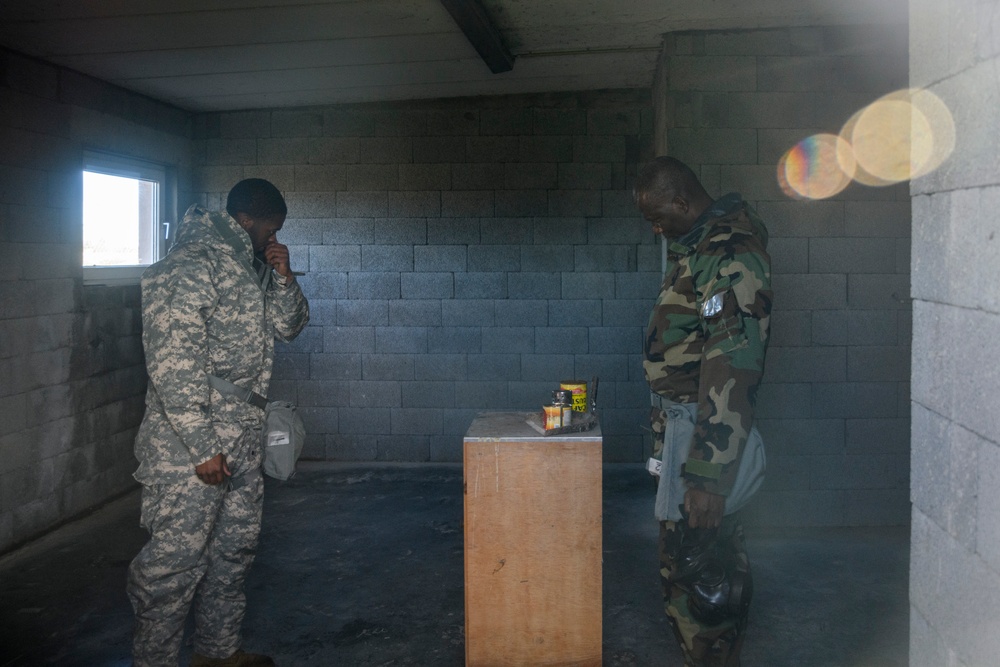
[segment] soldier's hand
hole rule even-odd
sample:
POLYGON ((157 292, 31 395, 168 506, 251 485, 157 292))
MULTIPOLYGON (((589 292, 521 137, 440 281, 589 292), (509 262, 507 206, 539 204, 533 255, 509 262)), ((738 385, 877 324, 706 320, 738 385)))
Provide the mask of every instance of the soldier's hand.
POLYGON ((264 249, 265 261, 278 273, 288 279, 293 281, 294 277, 290 264, 290 259, 288 247, 278 242, 273 235, 264 249))
POLYGON ((725 502, 725 496, 693 488, 689 488, 685 493, 684 504, 685 510, 688 516, 688 525, 693 528, 701 527, 710 528, 716 528, 720 526, 724 514, 725 502))
POLYGON ((231 474, 227 465, 224 454, 220 454, 196 466, 196 474, 201 481, 210 485, 216 485, 221 483, 227 479, 231 474))

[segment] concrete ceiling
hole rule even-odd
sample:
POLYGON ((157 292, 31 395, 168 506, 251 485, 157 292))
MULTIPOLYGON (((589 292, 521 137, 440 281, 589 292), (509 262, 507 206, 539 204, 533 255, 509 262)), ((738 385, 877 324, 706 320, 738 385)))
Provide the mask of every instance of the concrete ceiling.
POLYGON ((676 30, 748 28, 806 25, 898 22, 905 14, 906 0, 537 0, 482 0, 483 7, 515 59, 513 70, 493 75, 439 0, 0 0, 0 45, 81 72, 192 111, 226 110, 445 97, 650 86, 662 34, 676 30))

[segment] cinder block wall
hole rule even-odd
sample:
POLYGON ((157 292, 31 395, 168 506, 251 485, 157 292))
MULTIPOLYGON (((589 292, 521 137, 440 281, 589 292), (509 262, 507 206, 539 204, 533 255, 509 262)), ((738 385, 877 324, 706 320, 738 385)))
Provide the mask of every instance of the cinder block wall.
POLYGON ((911 312, 909 294, 910 203, 906 184, 882 189, 855 185, 826 201, 795 201, 780 190, 775 168, 785 151, 815 132, 836 133, 855 112, 887 92, 907 86, 906 25, 891 27, 827 27, 729 32, 688 32, 667 35, 657 88, 667 151, 695 167, 713 196, 737 190, 753 203, 769 227, 774 291, 773 332, 759 404, 758 424, 768 446, 768 479, 750 511, 752 521, 773 525, 866 525, 905 524, 908 520, 909 389, 911 312))
POLYGON ((136 465, 131 444, 142 413, 146 380, 141 349, 138 288, 82 286, 82 150, 102 149, 177 166, 182 177, 187 179, 190 149, 190 120, 187 114, 72 72, 0 50, 0 258, 0 465, 0 553, 130 487, 136 465))
POLYGON ((290 216, 278 238, 292 246, 293 268, 308 272, 301 282, 312 306, 312 323, 294 344, 280 347, 274 393, 294 400, 302 407, 309 432, 306 457, 335 460, 461 461, 461 439, 477 411, 502 409, 537 410, 562 380, 598 376, 607 461, 641 461, 647 401, 639 356, 643 328, 660 280, 659 244, 633 209, 630 183, 639 162, 652 156, 650 91, 638 90, 248 112, 201 115, 196 120, 195 189, 207 204, 220 207, 230 186, 242 177, 267 177, 286 193, 290 216))
POLYGON ((997 104, 997 74, 1000 63, 1000 4, 996 1, 947 3, 911 0, 911 85, 928 88, 944 101, 953 114, 957 130, 957 149, 940 170, 913 182, 913 246, 912 269, 914 306, 913 370, 912 538, 910 580, 911 622, 910 663, 915 667, 947 665, 977 667, 998 664, 1000 636, 995 630, 1000 614, 1000 379, 994 348, 1000 325, 1000 281, 996 278, 1000 257, 1000 175, 998 171, 1000 108, 997 104))

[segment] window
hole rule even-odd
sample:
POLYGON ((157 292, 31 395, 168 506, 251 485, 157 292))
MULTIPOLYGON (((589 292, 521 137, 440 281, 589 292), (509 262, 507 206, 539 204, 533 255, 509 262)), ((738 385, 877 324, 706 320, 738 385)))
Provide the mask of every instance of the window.
POLYGON ((90 284, 121 284, 136 283, 144 268, 162 257, 166 249, 170 226, 165 222, 167 190, 167 169, 161 165, 125 157, 87 151, 84 156, 83 177, 83 258, 84 282, 90 284))

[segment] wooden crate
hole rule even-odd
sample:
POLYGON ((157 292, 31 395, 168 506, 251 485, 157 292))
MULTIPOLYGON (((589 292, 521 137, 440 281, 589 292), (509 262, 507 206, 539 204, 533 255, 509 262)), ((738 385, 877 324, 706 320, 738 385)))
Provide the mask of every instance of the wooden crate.
POLYGON ((589 432, 545 437, 526 426, 524 413, 484 413, 475 419, 464 440, 464 502, 466 638, 466 665, 473 667, 553 665, 600 666, 602 659, 602 441, 599 427, 589 432))

